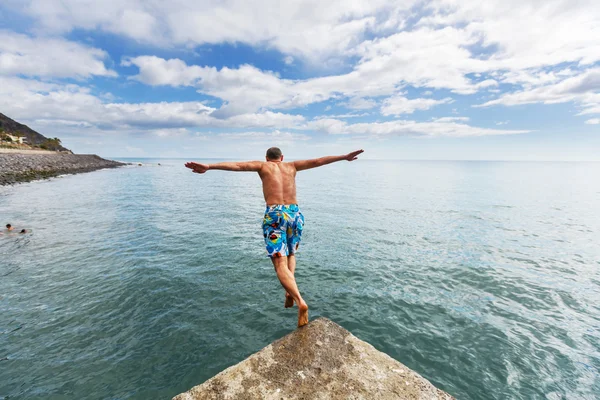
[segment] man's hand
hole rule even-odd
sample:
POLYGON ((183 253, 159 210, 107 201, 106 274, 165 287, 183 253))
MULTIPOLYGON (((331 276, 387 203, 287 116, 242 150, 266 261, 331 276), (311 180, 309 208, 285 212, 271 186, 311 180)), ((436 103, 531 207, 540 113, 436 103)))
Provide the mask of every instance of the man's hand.
POLYGON ((345 156, 345 159, 348 161, 352 161, 357 159, 360 154, 364 152, 365 151, 361 149, 350 153, 345 156))
POLYGON ((209 170, 209 166, 210 165, 193 162, 189 162, 185 164, 185 167, 192 169, 194 173, 198 173, 202 174, 209 170))

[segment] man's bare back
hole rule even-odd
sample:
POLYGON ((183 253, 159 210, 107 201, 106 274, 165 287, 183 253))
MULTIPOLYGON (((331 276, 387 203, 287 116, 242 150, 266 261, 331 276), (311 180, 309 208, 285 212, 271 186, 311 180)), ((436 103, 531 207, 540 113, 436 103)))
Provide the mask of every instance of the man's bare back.
POLYGON ((263 193, 267 208, 263 222, 264 236, 268 254, 272 261, 279 279, 286 292, 284 307, 288 308, 293 306, 294 302, 298 305, 298 327, 308 324, 308 306, 301 296, 294 277, 296 263, 295 252, 298 248, 304 224, 304 217, 299 210, 297 202, 295 177, 298 171, 314 168, 343 160, 354 161, 364 150, 360 150, 339 156, 330 156, 314 159, 289 162, 284 162, 282 152, 277 148, 270 148, 267 152, 266 161, 228 162, 212 164, 204 164, 193 162, 189 162, 184 165, 197 173, 202 174, 209 170, 244 171, 253 171, 258 173, 262 181, 263 193))
POLYGON ((263 163, 262 167, 258 172, 262 181, 264 198, 267 205, 286 204, 297 204, 296 193, 296 184, 295 179, 297 171, 293 163, 278 161, 268 161, 263 163))

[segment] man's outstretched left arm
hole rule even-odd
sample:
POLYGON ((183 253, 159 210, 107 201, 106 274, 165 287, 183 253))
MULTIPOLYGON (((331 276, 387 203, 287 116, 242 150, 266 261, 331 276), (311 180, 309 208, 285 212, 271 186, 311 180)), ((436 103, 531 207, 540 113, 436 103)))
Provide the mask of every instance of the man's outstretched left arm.
POLYGON ((297 171, 301 171, 318 167, 332 163, 345 160, 350 161, 356 160, 360 154, 365 151, 361 149, 344 155, 336 156, 328 156, 315 159, 304 160, 294 161, 293 163, 297 171))
POLYGON ((241 172, 252 171, 257 172, 261 169, 263 162, 261 161, 248 161, 244 162, 226 162, 211 164, 205 164, 193 162, 189 162, 185 164, 186 167, 192 169, 193 172, 198 173, 204 173, 209 170, 220 170, 241 172))

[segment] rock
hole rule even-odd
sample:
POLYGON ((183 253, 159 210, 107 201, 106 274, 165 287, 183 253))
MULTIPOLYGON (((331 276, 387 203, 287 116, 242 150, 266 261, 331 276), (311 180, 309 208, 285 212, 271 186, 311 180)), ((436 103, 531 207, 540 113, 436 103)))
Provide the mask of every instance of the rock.
POLYGON ((120 167, 126 164, 115 161, 104 159, 96 155, 78 155, 66 153, 57 153, 53 152, 48 154, 32 153, 20 152, 22 153, 0 153, 0 185, 5 185, 52 177, 64 174, 70 174, 94 171, 99 169, 120 167))
POLYGON ((340 326, 325 318, 320 318, 278 340, 239 363, 227 369, 200 385, 173 398, 173 400, 224 399, 409 399, 453 399, 452 396, 436 388, 427 380, 392 358, 357 338, 340 326))

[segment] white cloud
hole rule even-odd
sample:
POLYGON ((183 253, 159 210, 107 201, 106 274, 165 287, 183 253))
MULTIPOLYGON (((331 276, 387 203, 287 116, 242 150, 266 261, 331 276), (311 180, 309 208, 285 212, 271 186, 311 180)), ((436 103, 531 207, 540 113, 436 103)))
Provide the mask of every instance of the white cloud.
POLYGON ((174 128, 170 129, 162 129, 150 130, 146 132, 155 135, 159 137, 167 138, 187 136, 191 133, 187 128, 174 128))
POLYGON ((121 130, 142 129, 153 130, 198 127, 231 128, 266 127, 293 127, 305 122, 304 116, 269 111, 242 114, 223 119, 215 118, 212 114, 216 109, 199 102, 119 103, 107 102, 91 93, 89 89, 74 84, 64 85, 53 83, 46 83, 35 80, 0 76, 0 110, 15 119, 33 121, 48 125, 53 121, 58 126, 77 128, 92 128, 111 130, 121 130))
MULTIPOLYGON (((214 115, 224 117, 239 113, 254 112, 263 108, 279 109, 299 107, 330 99, 341 99, 340 104, 352 109, 367 109, 375 106, 373 98, 391 96, 403 87, 446 89, 458 94, 469 95, 485 89, 493 93, 498 92, 499 82, 520 86, 526 90, 560 81, 575 73, 573 69, 563 67, 563 63, 577 63, 584 69, 600 58, 600 34, 592 16, 600 16, 600 8, 593 1, 584 1, 576 8, 566 1, 555 2, 553 7, 534 7, 528 2, 509 0, 510 9, 501 0, 487 2, 434 0, 423 4, 431 12, 421 19, 407 10, 408 5, 396 6, 383 3, 360 7, 352 4, 334 4, 341 9, 349 7, 340 26, 374 18, 376 23, 369 22, 370 30, 385 35, 362 41, 363 26, 341 45, 323 45, 321 38, 298 53, 309 58, 354 57, 358 60, 347 73, 303 80, 281 79, 277 74, 248 65, 218 70, 208 66, 188 66, 180 60, 166 60, 149 57, 138 57, 129 61, 141 69, 136 79, 149 84, 194 86, 204 93, 218 97, 227 103, 214 115), (397 31, 398 27, 406 28, 404 20, 410 18, 418 21, 415 28, 397 31), (526 37, 513 33, 523 31, 526 37), (548 34, 556 40, 548 41, 548 34)), ((249 33, 245 39, 236 29, 243 29, 256 15, 250 12, 242 27, 233 29, 221 41, 239 41, 256 43, 263 31, 249 33)), ((279 32, 266 42, 286 53, 285 59, 295 52, 288 49, 289 30, 279 32)), ((317 30, 320 16, 311 22, 304 21, 305 32, 301 40, 307 40, 317 30)), ((208 17, 192 14, 196 27, 180 34, 190 39, 208 17)), ((223 5, 222 11, 230 23, 236 18, 238 11, 223 5)), ((328 9, 325 15, 340 15, 328 9)), ((263 23, 255 26, 268 30, 263 23)), ((214 36, 209 42, 219 40, 214 36)))
POLYGON ((427 110, 437 105, 450 103, 454 102, 451 98, 447 98, 439 100, 423 98, 409 99, 399 94, 385 100, 381 109, 381 114, 386 116, 391 115, 396 115, 411 114, 417 110, 427 110))
POLYGON ((489 101, 475 107, 486 107, 494 105, 505 105, 510 106, 522 104, 542 103, 547 104, 552 104, 576 101, 582 105, 583 109, 579 115, 597 113, 600 109, 600 68, 594 68, 586 71, 576 76, 570 77, 554 84, 536 87, 532 89, 509 93, 503 95, 497 99, 489 101))
POLYGON ((470 120, 470 118, 468 117, 443 117, 439 118, 434 118, 433 121, 436 122, 466 122, 470 120))
POLYGON ((291 128, 295 127, 304 122, 305 120, 304 116, 268 111, 260 113, 252 113, 237 115, 231 117, 220 123, 224 126, 229 127, 268 127, 291 128))
POLYGON ((586 124, 594 124, 592 125, 600 124, 600 118, 593 118, 595 119, 590 119, 585 121, 586 124))
POLYGON ((242 139, 251 139, 256 141, 260 140, 277 141, 291 142, 296 141, 304 141, 312 139, 309 135, 301 133, 295 133, 277 130, 269 132, 252 131, 238 132, 221 133, 216 136, 225 138, 242 139))
POLYGON ((595 103, 591 101, 584 105, 585 108, 579 113, 576 115, 579 115, 600 114, 600 96, 596 96, 596 98, 595 103))
POLYGON ((78 0, 7 0, 8 5, 29 15, 38 21, 36 28, 39 32, 65 33, 77 28, 89 30, 99 29, 108 32, 125 35, 137 40, 166 44, 163 36, 165 28, 161 20, 162 12, 161 7, 138 0, 108 1, 78 0))
POLYGON ((232 69, 225 67, 219 70, 213 67, 188 66, 183 60, 175 59, 167 60, 153 56, 142 56, 125 60, 123 64, 127 66, 134 65, 139 68, 139 74, 131 78, 150 85, 191 86, 197 87, 200 92, 217 97, 228 103, 221 110, 219 117, 225 117, 257 110, 263 107, 283 107, 295 101, 300 105, 308 104, 300 93, 295 93, 292 89, 293 81, 281 79, 271 72, 264 72, 250 65, 243 65, 236 69, 232 69))
POLYGON ((115 72, 106 68, 104 62, 108 57, 107 53, 102 50, 85 46, 78 43, 58 38, 37 38, 2 30, 0 30, 0 75, 19 75, 43 77, 74 78, 87 78, 93 76, 116 76, 115 72))
POLYGON ((109 1, 74 0, 9 0, 9 5, 35 18, 42 30, 61 33, 78 28, 87 29, 100 29, 107 32, 126 35, 136 40, 161 45, 213 44, 227 42, 236 42, 273 47, 287 54, 297 54, 312 60, 327 58, 334 54, 340 54, 359 41, 367 30, 374 28, 378 16, 393 8, 389 14, 398 16, 404 9, 406 13, 417 0, 410 0, 391 6, 386 0, 375 0, 367 2, 350 2, 339 0, 325 2, 310 0, 286 2, 276 5, 268 1, 249 2, 241 0, 220 1, 216 0, 175 0, 168 2, 133 0, 109 1))
MULTIPOLYGON (((349 98, 349 100, 338 104, 351 109, 369 109, 377 105, 376 101, 364 97, 387 95, 391 95, 402 81, 402 76, 394 76, 383 73, 359 72, 360 68, 347 74, 321 77, 303 80, 282 79, 273 72, 260 70, 250 65, 243 65, 236 69, 232 69, 225 67, 219 70, 213 67, 189 66, 180 59, 167 60, 152 56, 142 56, 125 60, 123 65, 136 65, 139 69, 139 74, 131 78, 150 85, 193 86, 203 93, 220 98, 227 103, 214 116, 225 117, 241 113, 252 112, 263 108, 282 109, 300 107, 313 103, 338 98, 349 98)), ((462 90, 475 91, 478 84, 465 83, 462 90)), ((484 87, 492 84, 490 80, 483 82, 484 87)), ((396 69, 389 69, 390 74, 396 74, 396 69)))
POLYGON ((366 112, 364 113, 357 113, 359 114, 353 113, 348 114, 328 115, 321 115, 314 118, 315 119, 330 119, 335 118, 333 119, 348 118, 352 118, 363 117, 371 115, 370 113, 366 112))
MULTIPOLYGON (((600 59, 599 4, 596 0, 578 0, 575 4, 568 0, 555 0, 550 3, 516 0, 461 1, 445 0, 391 2, 383 0, 361 2, 304 0, 284 3, 277 7, 263 1, 249 3, 242 0, 223 2, 217 0, 156 2, 133 0, 102 2, 86 0, 7 0, 7 4, 35 18, 39 29, 52 32, 68 32, 76 28, 107 31, 162 46, 192 46, 208 43, 238 42, 278 49, 288 57, 296 56, 315 61, 354 56, 362 58, 355 67, 357 78, 367 78, 368 84, 379 79, 391 81, 392 86, 402 81, 418 87, 445 88, 464 94, 476 92, 478 86, 464 75, 470 73, 484 77, 487 71, 519 71, 557 65, 571 61, 587 67, 600 59), (420 15, 413 9, 416 4, 427 10, 420 15), (364 42, 365 32, 379 37, 364 42), (416 27, 407 29, 407 22, 417 21, 416 27)), ((545 72, 550 80, 553 72, 545 72)), ((510 80, 516 80, 516 76, 506 76, 510 80)))
MULTIPOLYGON (((486 92, 488 101, 480 106, 575 102, 581 115, 600 113, 600 73, 596 63, 600 60, 600 2, 593 0, 568 1, 510 0, 442 0, 394 2, 379 0, 364 2, 301 0, 280 5, 232 0, 175 0, 168 2, 129 0, 100 2, 89 0, 6 0, 4 4, 33 17, 35 37, 0 31, 0 100, 0 106, 14 115, 73 128, 154 129, 167 134, 192 127, 295 129, 316 129, 328 133, 405 134, 463 136, 524 133, 520 130, 482 129, 466 125, 466 117, 443 117, 430 122, 396 121, 351 124, 334 117, 319 117, 308 122, 296 109, 326 100, 351 109, 369 109, 381 104, 381 114, 399 116, 451 102, 450 97, 439 100, 428 98, 409 99, 398 93, 410 86, 427 96, 434 92, 454 97, 486 92), (82 86, 11 78, 17 75, 44 78, 85 78, 116 75, 105 64, 108 55, 101 50, 55 37, 78 29, 108 32, 172 50, 192 49, 199 44, 244 43, 261 49, 278 50, 284 63, 316 66, 318 78, 287 79, 274 72, 246 64, 220 70, 211 65, 190 65, 179 59, 165 59, 150 55, 124 59, 121 65, 135 67, 139 72, 131 78, 147 85, 187 86, 214 98, 220 109, 199 102, 121 103, 82 86), (512 92, 492 97, 508 87, 512 92)), ((339 118, 349 118, 351 114, 343 111, 339 118)))
POLYGON ((371 109, 377 106, 376 100, 357 97, 354 97, 345 102, 338 103, 338 105, 341 105, 349 109, 356 110, 364 110, 371 109))
MULTIPOLYGON (((40 125, 50 128, 44 131, 53 135, 58 131, 62 134, 69 132, 79 134, 83 131, 93 134, 101 132, 130 133, 145 133, 164 137, 189 135, 188 131, 193 128, 216 129, 270 128, 274 130, 269 134, 262 133, 244 134, 264 141, 287 142, 291 140, 306 140, 306 133, 292 133, 281 129, 290 129, 302 132, 315 131, 331 134, 366 135, 381 136, 394 135, 441 136, 455 137, 516 134, 528 132, 523 130, 503 130, 474 127, 465 124, 467 117, 446 117, 430 122, 399 120, 384 122, 351 123, 333 118, 314 119, 307 122, 303 116, 269 111, 241 114, 226 118, 216 118, 212 115, 215 109, 199 102, 119 103, 108 103, 91 93, 88 89, 75 85, 49 84, 30 79, 0 77, 0 109, 12 117, 35 126, 40 125)), ((224 137, 234 138, 237 132, 224 137)))
POLYGON ((203 75, 208 74, 211 68, 194 66, 188 67, 186 63, 178 59, 173 59, 167 60, 154 56, 140 56, 140 57, 124 59, 120 64, 124 66, 130 66, 134 65, 139 67, 139 74, 129 78, 151 85, 189 86, 194 85, 203 75))
POLYGON ((464 30, 478 36, 482 49, 487 48, 492 51, 487 60, 496 69, 516 70, 546 66, 569 62, 579 62, 583 65, 590 65, 594 62, 600 60, 600 27, 597 22, 600 15, 600 3, 594 0, 580 0, 575 3, 569 0, 555 0, 550 2, 514 0, 489 0, 483 3, 476 0, 467 0, 458 2, 454 0, 433 0, 426 5, 433 13, 418 22, 423 26, 465 25, 464 30))
MULTIPOLYGON (((362 2, 304 0, 284 3, 276 8, 269 2, 246 2, 242 0, 232 0, 225 3, 215 0, 192 1, 188 0, 175 0, 167 3, 132 0, 101 2, 86 0, 12 0, 7 3, 35 18, 42 29, 58 32, 67 32, 77 28, 94 29, 125 35, 137 40, 163 45, 176 45, 234 42, 273 47, 287 54, 297 54, 310 59, 321 59, 352 52, 367 30, 383 36, 404 30, 408 19, 416 19, 418 28, 432 29, 428 32, 417 29, 418 34, 403 33, 416 38, 436 32, 449 36, 445 42, 434 43, 426 40, 422 53, 426 56, 422 65, 427 66, 427 61, 437 61, 446 57, 450 67, 461 69, 465 63, 464 55, 470 51, 463 47, 480 43, 483 49, 496 48, 487 61, 475 53, 472 58, 496 64, 492 69, 521 69, 552 65, 570 61, 590 64, 599 59, 598 42, 598 20, 600 5, 594 0, 580 0, 575 4, 567 0, 539 3, 535 1, 503 0, 476 1, 434 0, 421 3, 428 11, 421 20, 412 8, 418 1, 389 2, 382 0, 362 2), (438 57, 429 52, 433 46, 439 51, 438 57)), ((421 43, 417 41, 408 48, 407 58, 415 56, 415 47, 421 43)))
POLYGON ((405 120, 397 120, 385 122, 379 122, 348 124, 347 122, 334 119, 322 119, 313 121, 307 124, 307 128, 331 134, 348 134, 359 135, 364 134, 377 136, 398 135, 434 136, 463 137, 519 134, 530 132, 526 130, 504 130, 474 127, 452 120, 425 122, 421 122, 405 120))
POLYGON ((489 67, 485 61, 474 58, 467 47, 476 44, 479 38, 476 34, 452 27, 446 27, 442 29, 421 28, 413 31, 403 31, 384 38, 378 38, 361 43, 355 50, 355 54, 361 57, 360 61, 354 69, 360 77, 357 82, 363 82, 381 88, 384 92, 393 90, 395 85, 404 84, 409 84, 415 87, 444 88, 463 94, 470 94, 477 91, 477 85, 466 77, 467 73, 487 71, 489 67))

